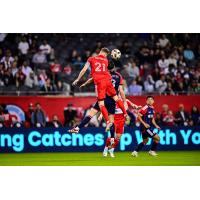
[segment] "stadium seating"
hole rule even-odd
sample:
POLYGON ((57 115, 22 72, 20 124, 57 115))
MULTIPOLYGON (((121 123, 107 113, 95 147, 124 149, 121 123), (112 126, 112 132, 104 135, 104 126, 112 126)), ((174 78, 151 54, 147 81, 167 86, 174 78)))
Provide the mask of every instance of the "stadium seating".
MULTIPOLYGON (((166 62, 169 62, 170 55, 174 53, 175 59, 173 62, 177 63, 177 67, 172 64, 166 66, 164 75, 166 75, 164 82, 168 83, 172 83, 172 89, 167 86, 161 91, 155 87, 157 79, 153 83, 154 90, 150 93, 159 94, 163 94, 199 93, 200 89, 199 80, 199 73, 200 66, 199 62, 200 56, 200 47, 198 46, 200 39, 199 34, 7 34, 4 40, 0 44, 0 59, 4 69, 1 70, 0 81, 1 91, 4 96, 8 90, 14 91, 9 87, 8 89, 4 82, 5 72, 5 63, 2 62, 5 55, 6 55, 9 50, 11 55, 17 62, 17 69, 23 65, 23 61, 27 60, 29 65, 32 69, 39 82, 40 80, 40 70, 44 70, 47 75, 44 82, 37 85, 40 89, 39 95, 46 92, 42 90, 42 86, 46 84, 46 79, 50 77, 53 87, 57 84, 58 79, 70 85, 89 56, 99 52, 101 47, 106 46, 111 49, 114 48, 118 48, 122 53, 121 61, 117 63, 117 70, 121 72, 127 82, 127 94, 131 93, 129 87, 134 79, 136 80, 136 84, 142 86, 142 94, 149 93, 144 84, 148 75, 153 74, 155 68, 158 67, 159 71, 159 76, 156 78, 160 79, 163 72, 161 66, 158 65, 159 61, 163 55, 166 57, 166 62), (34 55, 38 52, 44 39, 48 41, 46 43, 50 45, 51 51, 48 55, 46 53, 47 62, 41 63, 34 63, 33 60, 34 55), (61 71, 57 75, 57 79, 53 80, 53 73, 50 69, 50 65, 56 61, 61 65, 61 71), (27 54, 22 54, 18 46, 23 37, 24 37, 29 46, 27 54), (193 60, 188 60, 184 57, 182 62, 180 60, 181 55, 185 55, 183 50, 187 50, 188 43, 194 56, 193 60), (134 77, 130 76, 130 72, 134 74, 132 64, 134 61, 140 73, 134 77), (178 79, 177 81, 176 74, 181 71, 181 81, 184 85, 177 88, 178 79), (68 74, 64 73, 67 65, 69 70, 72 70, 68 74), (189 69, 189 81, 187 82, 188 73, 185 72, 188 67, 189 69), (162 46, 164 41, 168 41, 166 45, 162 46), (192 86, 192 81, 194 82, 192 86)), ((94 92, 94 86, 89 86, 80 90, 81 89, 72 87, 70 93, 72 95, 78 92, 94 92)), ((20 91, 15 95, 20 95, 26 93, 26 88, 20 86, 16 91, 20 91)), ((35 87, 29 88, 27 89, 35 92, 39 91, 35 87)), ((15 85, 16 81, 14 81, 9 84, 15 85)), ((14 80, 16 76, 12 76, 14 80)), ((51 92, 52 96, 55 92, 51 92)))

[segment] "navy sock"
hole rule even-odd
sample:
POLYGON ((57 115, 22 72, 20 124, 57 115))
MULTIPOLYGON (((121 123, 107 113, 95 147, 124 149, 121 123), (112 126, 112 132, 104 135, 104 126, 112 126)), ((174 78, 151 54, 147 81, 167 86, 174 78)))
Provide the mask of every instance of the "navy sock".
POLYGON ((158 142, 153 142, 152 146, 151 147, 151 151, 156 151, 158 144, 158 142))
POLYGON ((83 128, 86 124, 88 124, 91 119, 91 117, 90 116, 86 116, 81 122, 78 126, 79 128, 83 128))
POLYGON ((135 150, 135 151, 139 152, 145 145, 142 141, 137 147, 135 150))
POLYGON ((110 129, 111 138, 114 138, 115 136, 115 131, 114 122, 110 129))

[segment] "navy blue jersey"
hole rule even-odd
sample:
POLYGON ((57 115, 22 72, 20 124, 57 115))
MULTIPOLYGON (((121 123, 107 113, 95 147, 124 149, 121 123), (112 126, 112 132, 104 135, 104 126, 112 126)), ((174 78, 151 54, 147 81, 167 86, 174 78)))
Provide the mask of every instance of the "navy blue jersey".
POLYGON ((110 72, 110 73, 112 77, 112 83, 118 95, 119 86, 123 84, 123 79, 120 73, 113 71, 114 72, 110 72))
MULTIPOLYGON (((150 129, 153 129, 154 127, 153 122, 152 124, 152 120, 154 117, 155 111, 153 106, 145 105, 144 108, 143 106, 139 112, 142 116, 143 121, 148 124, 150 125, 150 129)), ((143 124, 141 124, 141 125, 144 129, 143 124)))

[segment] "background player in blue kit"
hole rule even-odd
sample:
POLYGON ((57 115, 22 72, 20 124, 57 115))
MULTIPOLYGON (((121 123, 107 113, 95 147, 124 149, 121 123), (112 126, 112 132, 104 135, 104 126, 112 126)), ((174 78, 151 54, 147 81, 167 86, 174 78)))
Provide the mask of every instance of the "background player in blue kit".
POLYGON ((138 156, 138 152, 146 145, 150 137, 151 138, 153 139, 153 141, 149 154, 153 156, 157 156, 156 150, 158 143, 159 145, 160 138, 158 134, 153 131, 154 129, 155 128, 160 129, 160 128, 156 123, 154 117, 155 111, 153 106, 154 102, 154 100, 153 96, 148 96, 146 100, 146 105, 139 111, 138 118, 139 122, 140 120, 141 126, 140 124, 141 132, 143 140, 135 149, 132 153, 132 156, 136 157, 138 156))

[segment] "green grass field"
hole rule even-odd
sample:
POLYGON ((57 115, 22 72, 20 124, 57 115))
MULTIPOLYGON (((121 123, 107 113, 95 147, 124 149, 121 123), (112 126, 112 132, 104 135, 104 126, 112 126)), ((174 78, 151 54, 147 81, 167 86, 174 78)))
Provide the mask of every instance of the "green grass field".
POLYGON ((141 152, 137 158, 132 157, 129 152, 115 152, 115 158, 108 157, 104 158, 100 152, 94 153, 33 153, 11 154, 0 154, 0 166, 200 166, 200 151, 168 151, 166 152, 159 152, 159 156, 155 157, 149 156, 147 152, 141 152))

